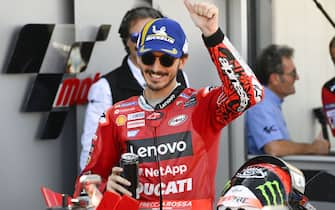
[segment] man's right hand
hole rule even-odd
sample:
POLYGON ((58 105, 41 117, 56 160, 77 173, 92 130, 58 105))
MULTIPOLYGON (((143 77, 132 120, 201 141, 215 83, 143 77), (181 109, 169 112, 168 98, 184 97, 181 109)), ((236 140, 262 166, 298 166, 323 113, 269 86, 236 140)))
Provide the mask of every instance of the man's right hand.
POLYGON ((112 170, 112 174, 108 177, 107 186, 107 191, 116 192, 121 194, 125 194, 131 197, 132 195, 132 193, 127 190, 124 186, 130 186, 131 184, 128 180, 122 177, 121 174, 123 172, 123 168, 119 167, 113 167, 112 170))
POLYGON ((315 152, 317 154, 325 155, 329 153, 330 147, 330 142, 326 139, 323 138, 322 133, 320 133, 313 142, 312 144, 315 152))
POLYGON ((207 2, 198 2, 193 4, 188 0, 184 0, 184 3, 187 9, 188 10, 192 20, 196 26, 200 29, 204 36, 207 37, 215 33, 218 29, 219 28, 218 23, 218 19, 219 11, 217 6, 211 3, 207 2))

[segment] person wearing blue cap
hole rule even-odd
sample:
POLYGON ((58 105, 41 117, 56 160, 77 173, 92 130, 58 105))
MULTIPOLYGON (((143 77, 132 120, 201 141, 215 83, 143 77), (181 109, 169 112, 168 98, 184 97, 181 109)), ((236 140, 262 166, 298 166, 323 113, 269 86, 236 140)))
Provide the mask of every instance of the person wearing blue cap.
MULTIPOLYGON (((81 171, 86 164, 91 144, 92 138, 97 128, 100 116, 105 110, 115 103, 135 95, 139 95, 142 93, 145 86, 145 81, 138 66, 136 58, 137 56, 136 46, 138 35, 146 22, 155 18, 159 18, 164 17, 160 11, 150 7, 144 6, 140 6, 128 10, 122 19, 118 32, 127 53, 120 66, 103 75, 100 79, 91 86, 88 93, 88 102, 85 115, 83 130, 81 137, 80 168, 81 171)), ((189 85, 188 78, 184 71, 179 70, 177 74, 177 81, 188 88, 189 85)))
MULTIPOLYGON (((141 32, 137 41, 137 60, 147 85, 142 94, 117 103, 107 110, 100 120, 96 135, 92 142, 89 160, 81 175, 90 174, 97 174, 101 176, 102 182, 99 189, 132 196, 138 200, 140 209, 148 209, 209 210, 213 209, 215 200, 215 177, 217 165, 218 149, 221 130, 250 107, 261 101, 263 94, 262 87, 249 67, 242 59, 218 26, 218 8, 213 4, 206 2, 192 4, 187 0, 183 0, 194 24, 200 29, 204 41, 222 83, 220 87, 207 87, 197 90, 181 86, 176 80, 176 72, 186 64, 188 53, 188 42, 184 31, 178 22, 168 18, 155 19, 146 23, 141 32), (125 153, 132 153, 138 157, 138 181, 130 182, 119 163, 121 156, 125 153), (132 194, 127 187, 137 187, 137 192, 132 194)), ((74 197, 80 193, 81 185, 77 182, 74 197)))

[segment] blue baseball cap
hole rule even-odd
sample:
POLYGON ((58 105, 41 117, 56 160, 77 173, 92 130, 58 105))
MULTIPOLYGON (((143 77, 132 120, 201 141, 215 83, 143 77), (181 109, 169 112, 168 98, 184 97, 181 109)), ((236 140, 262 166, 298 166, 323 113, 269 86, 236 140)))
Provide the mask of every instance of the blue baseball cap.
POLYGON ((162 52, 168 54, 173 57, 179 58, 183 55, 188 53, 188 44, 185 33, 179 23, 171 19, 167 18, 159 18, 148 22, 144 27, 141 32, 138 39, 137 44, 137 53, 139 57, 146 53, 156 51, 162 52))

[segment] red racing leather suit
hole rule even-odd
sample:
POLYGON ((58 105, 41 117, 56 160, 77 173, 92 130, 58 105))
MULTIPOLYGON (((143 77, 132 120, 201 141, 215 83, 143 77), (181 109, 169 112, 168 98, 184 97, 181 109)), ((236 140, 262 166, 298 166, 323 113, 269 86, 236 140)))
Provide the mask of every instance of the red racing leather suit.
MULTIPOLYGON (((139 175, 140 209, 147 209, 159 208, 161 195, 162 206, 167 209, 213 209, 213 204, 215 197, 214 183, 217 165, 218 147, 221 129, 244 112, 248 108, 260 101, 263 95, 262 87, 248 66, 239 58, 237 53, 219 29, 213 36, 204 39, 206 45, 222 82, 222 86, 196 90, 179 86, 162 102, 154 108, 147 104, 143 96, 135 96, 116 104, 106 111, 100 121, 96 136, 93 140, 91 152, 87 165, 82 174, 92 173, 101 175, 105 183, 114 166, 118 165, 121 153, 132 152, 140 156, 139 175)), ((79 190, 79 184, 77 184, 76 194, 79 190)))

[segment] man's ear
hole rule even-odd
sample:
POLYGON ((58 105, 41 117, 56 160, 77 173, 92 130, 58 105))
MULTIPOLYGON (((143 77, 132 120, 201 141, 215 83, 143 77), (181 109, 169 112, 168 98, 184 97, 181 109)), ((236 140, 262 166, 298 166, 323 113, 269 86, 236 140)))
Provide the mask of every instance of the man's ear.
POLYGON ((269 84, 278 84, 280 79, 279 76, 279 74, 275 73, 271 73, 269 77, 269 84))
POLYGON ((136 58, 137 64, 140 64, 141 63, 141 59, 139 55, 138 57, 136 54, 136 58))
POLYGON ((183 68, 185 64, 188 59, 188 54, 184 55, 180 58, 179 66, 178 64, 178 69, 183 69, 183 68))

